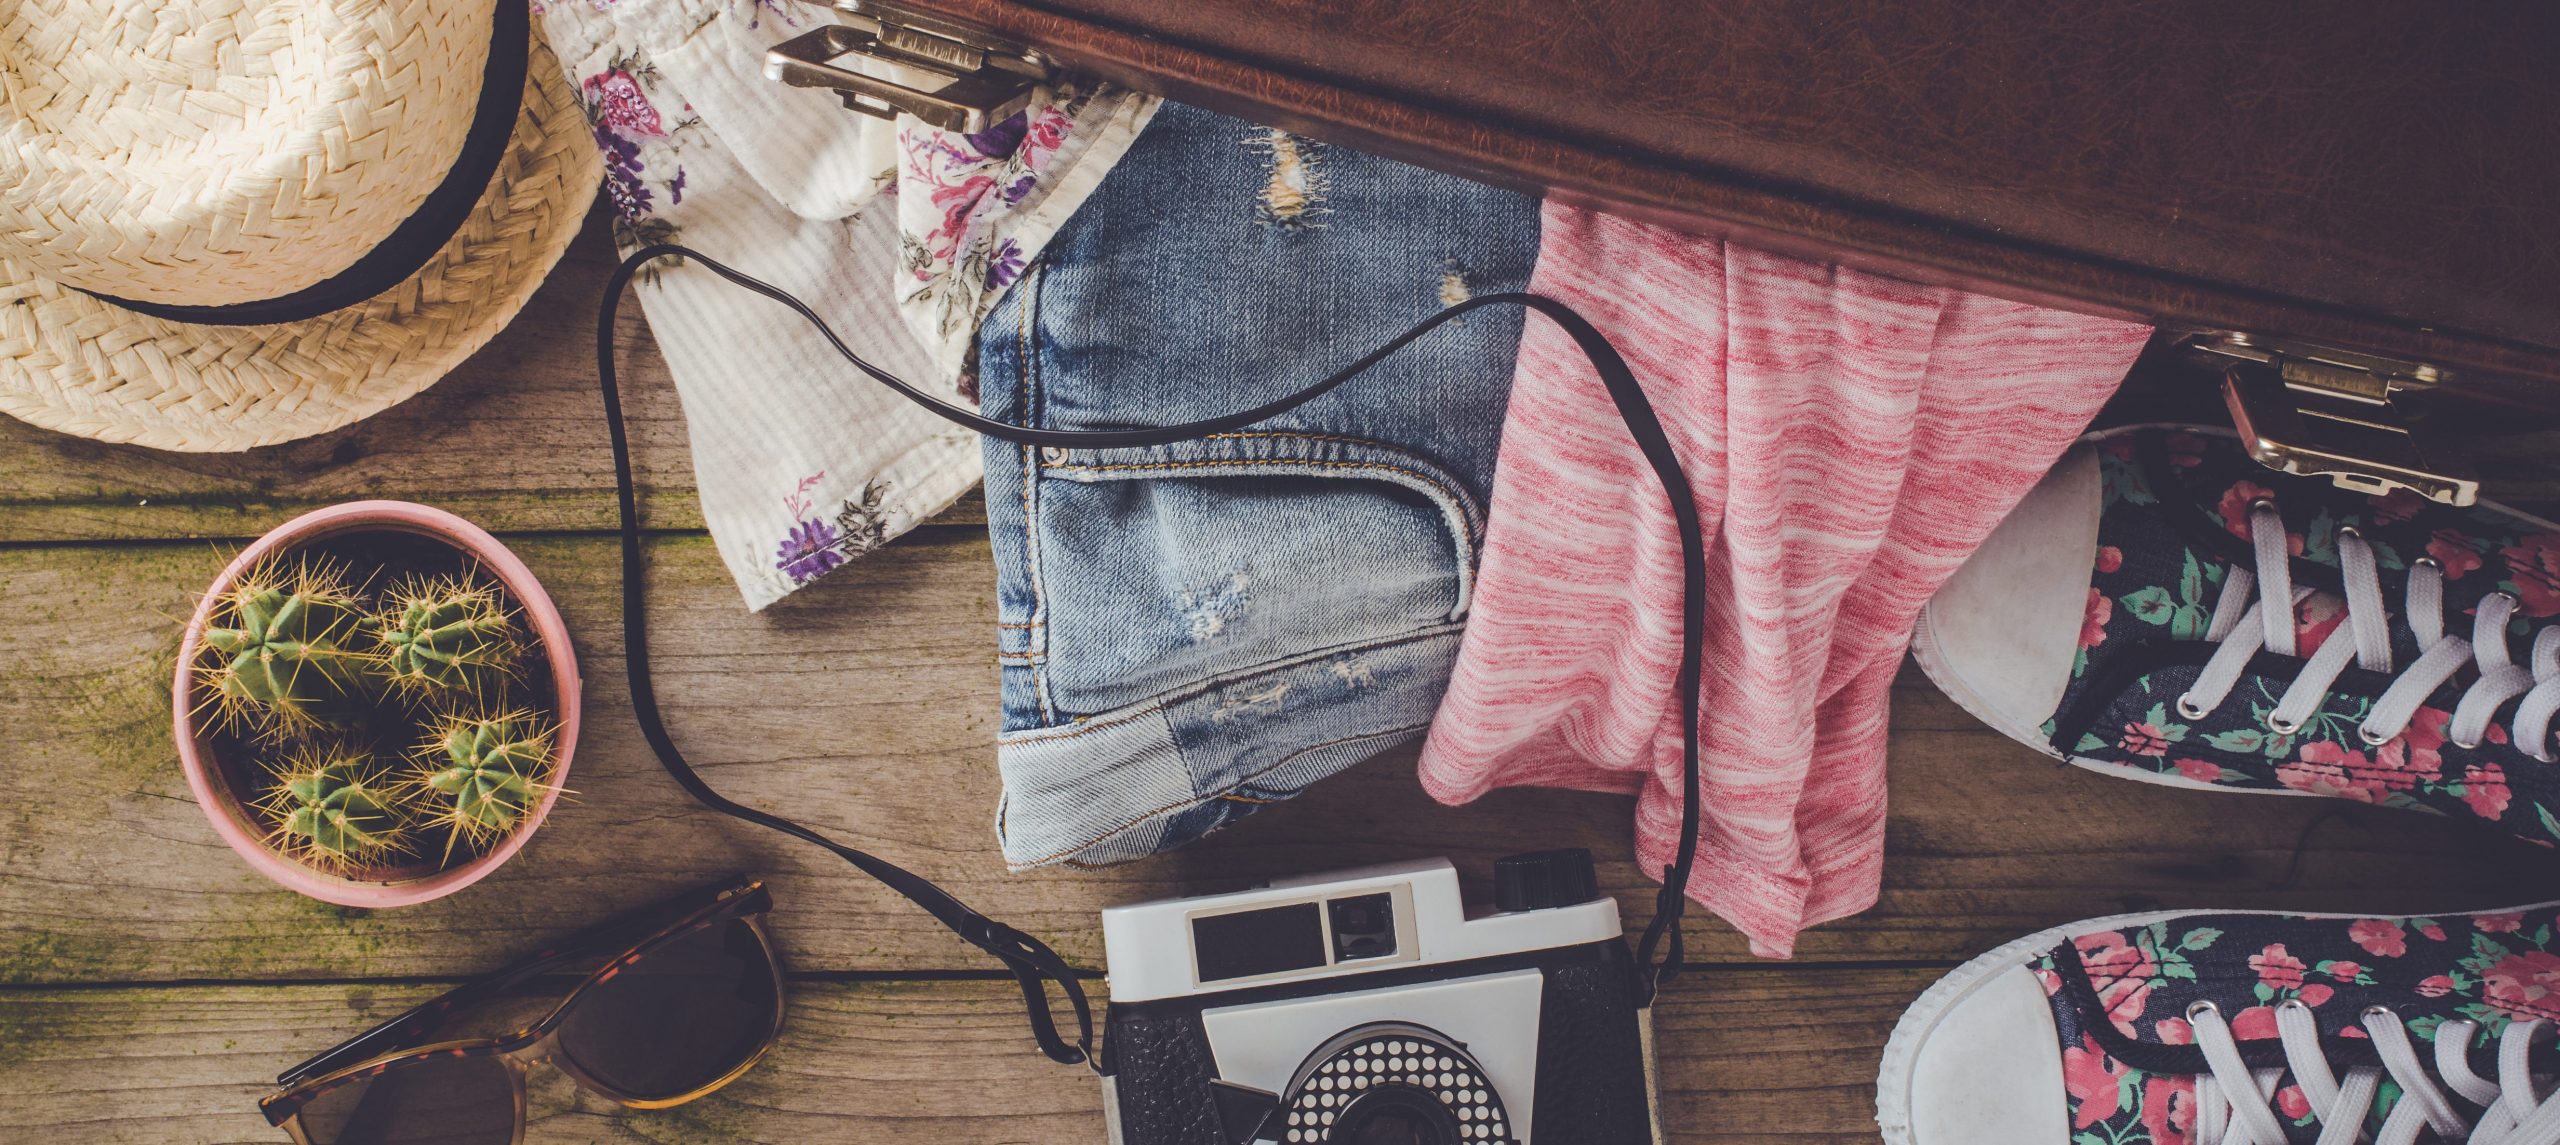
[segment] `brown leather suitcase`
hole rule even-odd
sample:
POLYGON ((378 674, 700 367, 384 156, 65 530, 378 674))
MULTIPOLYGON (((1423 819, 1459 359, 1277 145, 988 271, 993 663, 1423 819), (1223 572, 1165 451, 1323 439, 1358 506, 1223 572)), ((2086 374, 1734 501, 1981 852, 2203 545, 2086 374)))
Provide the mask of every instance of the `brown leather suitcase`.
POLYGON ((1039 75, 1058 67, 1426 165, 1756 245, 2005 296, 2151 322, 2164 332, 2153 368, 2195 368, 2200 388, 2215 381, 2264 461, 2366 487, 2404 485, 2444 500, 2469 499, 2468 450, 2444 430, 2496 424, 2487 405, 2560 412, 2560 36, 2560 6, 2366 1, 2327 5, 2168 2, 2067 5, 2011 0, 1859 5, 1803 0, 838 0, 846 24, 785 47, 772 69, 786 81, 837 87, 856 108, 908 110, 954 127, 1009 112, 1039 75))

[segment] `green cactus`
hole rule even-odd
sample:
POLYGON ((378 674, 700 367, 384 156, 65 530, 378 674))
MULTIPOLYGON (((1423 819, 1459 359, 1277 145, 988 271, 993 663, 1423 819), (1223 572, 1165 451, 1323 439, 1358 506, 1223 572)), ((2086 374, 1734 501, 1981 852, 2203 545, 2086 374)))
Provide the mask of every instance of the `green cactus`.
POLYGON ((373 658, 357 646, 363 615, 340 570, 331 565, 304 559, 288 567, 277 562, 263 563, 218 597, 202 641, 204 654, 196 669, 207 688, 207 702, 228 726, 278 733, 304 732, 316 726, 349 727, 359 721, 365 706, 365 673, 373 658))
POLYGON ((447 855, 457 843, 478 849, 514 830, 553 784, 553 729, 540 725, 533 713, 520 711, 489 718, 450 717, 422 747, 422 763, 411 786, 421 801, 435 804, 428 820, 449 829, 447 855))
POLYGON ((525 638, 494 588, 460 576, 415 580, 390 593, 386 609, 371 622, 371 633, 384 675, 392 686, 412 696, 451 704, 456 701, 493 702, 504 694, 505 686, 528 649, 525 638))
POLYGON ((278 852, 308 865, 334 871, 363 867, 396 851, 404 829, 396 793, 368 752, 343 746, 312 746, 289 755, 275 773, 274 782, 257 804, 274 822, 267 841, 278 852))

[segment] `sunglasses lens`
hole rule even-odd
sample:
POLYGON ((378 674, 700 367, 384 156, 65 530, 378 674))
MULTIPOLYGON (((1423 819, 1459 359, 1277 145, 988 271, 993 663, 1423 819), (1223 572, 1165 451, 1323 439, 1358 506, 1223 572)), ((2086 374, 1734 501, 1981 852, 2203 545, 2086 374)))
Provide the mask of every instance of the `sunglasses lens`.
POLYGON ((761 937, 741 919, 692 930, 652 949, 582 994, 558 1030, 559 1051, 592 1079, 629 1097, 653 1101, 678 1097, 711 1085, 753 1058, 770 1039, 781 1005, 770 955, 761 937))
POLYGON ((346 1082, 314 1098, 301 1111, 301 1125, 313 1145, 511 1145, 518 1117, 514 1085, 505 1063, 493 1056, 465 1056, 440 1056, 404 1064, 380 1074, 346 1082))

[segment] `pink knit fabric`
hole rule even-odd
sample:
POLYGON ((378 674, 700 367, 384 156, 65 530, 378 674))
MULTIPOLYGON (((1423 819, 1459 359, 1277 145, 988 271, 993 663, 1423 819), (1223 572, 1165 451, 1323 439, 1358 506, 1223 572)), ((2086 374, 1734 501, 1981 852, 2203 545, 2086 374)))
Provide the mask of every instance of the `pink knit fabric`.
MULTIPOLYGON (((1613 336, 1654 403, 1694 487, 1711 551, 1703 702, 1703 833, 1689 896, 1735 924, 1764 956, 1787 957, 1799 929, 1872 906, 1881 883, 1887 693, 1920 607, 2093 418, 2149 336, 2146 328, 1776 256, 1550 203, 1533 290, 1563 299, 1613 336)), ((1678 833, 1681 748, 1674 677, 1679 654, 1679 541, 1661 491, 1587 363, 1552 325, 1530 321, 1500 451, 1476 598, 1452 684, 1419 764, 1425 788, 1442 802, 1463 803, 1496 786, 1528 784, 1637 793, 1636 855, 1654 873, 1671 861, 1678 833)))

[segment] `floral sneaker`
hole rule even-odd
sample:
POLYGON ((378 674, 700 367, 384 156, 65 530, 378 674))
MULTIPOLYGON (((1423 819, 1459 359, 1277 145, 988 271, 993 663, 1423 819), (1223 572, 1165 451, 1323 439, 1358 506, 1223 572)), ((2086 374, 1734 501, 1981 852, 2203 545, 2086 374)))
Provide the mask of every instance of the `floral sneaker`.
POLYGON ((1878 1119, 1888 1145, 2407 1145, 2416 1141, 2560 1145, 2560 1095, 2554 1095, 2554 1021, 2560 1021, 2560 951, 2555 951, 2555 903, 2501 912, 2430 919, 2233 913, 2158 913, 2095 919, 2031 935, 1975 959, 1932 986, 1906 1011, 1885 1048, 1878 1090, 1878 1119))
POLYGON ((2552 764, 2560 690, 2560 527, 2489 503, 2457 510, 2404 493, 2370 497, 2258 467, 2226 430, 2149 426, 2095 434, 2063 459, 1923 611, 1913 650, 1926 673, 1963 707, 2013 737, 2082 766, 2169 785, 2327 796, 2481 817, 2549 846, 2560 834, 2560 770, 2552 764))

